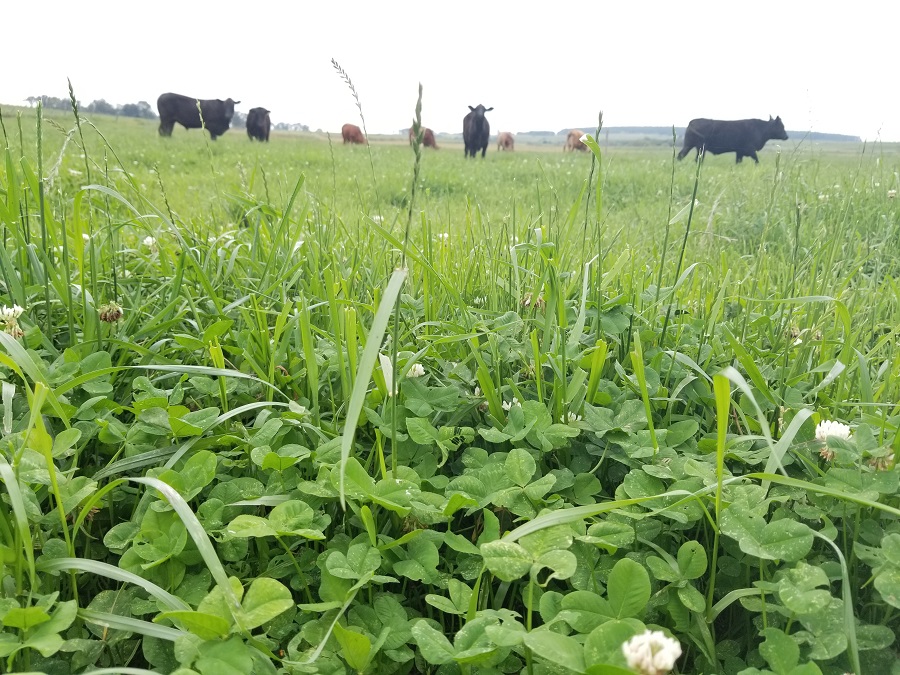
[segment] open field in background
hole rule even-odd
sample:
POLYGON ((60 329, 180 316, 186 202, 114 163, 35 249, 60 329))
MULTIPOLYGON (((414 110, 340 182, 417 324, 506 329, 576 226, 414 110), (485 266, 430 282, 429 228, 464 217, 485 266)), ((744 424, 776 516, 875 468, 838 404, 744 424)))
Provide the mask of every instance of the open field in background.
POLYGON ((2 427, 0 455, 0 672, 69 673, 116 666, 189 673, 630 673, 622 645, 648 627, 679 639, 681 673, 899 673, 895 636, 900 624, 900 469, 900 369, 896 346, 900 322, 900 147, 893 145, 774 143, 736 167, 732 154, 673 164, 671 149, 601 145, 601 157, 528 147, 466 161, 461 148, 423 149, 416 182, 415 154, 401 138, 375 140, 369 150, 312 134, 273 133, 269 144, 251 143, 238 128, 212 143, 196 130, 159 139, 154 122, 100 116, 76 129, 73 116, 46 112, 39 142, 34 113, 2 111, 6 134, 0 170, 0 305, 25 308, 1 316, 2 427), (850 424, 850 438, 824 437, 816 425, 828 419, 850 424))

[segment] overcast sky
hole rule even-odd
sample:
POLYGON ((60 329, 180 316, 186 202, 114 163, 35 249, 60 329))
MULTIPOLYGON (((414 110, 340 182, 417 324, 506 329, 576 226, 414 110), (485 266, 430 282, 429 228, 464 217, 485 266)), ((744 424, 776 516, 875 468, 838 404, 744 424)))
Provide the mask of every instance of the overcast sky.
POLYGON ((608 1, 502 2, 458 0, 372 1, 246 0, 242 2, 59 0, 24 2, 2 0, 4 66, 0 72, 0 103, 21 105, 29 95, 66 96, 66 77, 70 78, 83 105, 99 97, 118 104, 147 100, 154 106, 159 93, 171 91, 201 98, 235 98, 242 112, 259 105, 271 109, 273 122, 297 122, 332 131, 360 118, 351 94, 332 68, 332 57, 348 72, 360 96, 369 133, 393 133, 410 125, 419 81, 424 85, 423 123, 437 131, 460 132, 469 105, 494 106, 488 117, 493 131, 555 130, 594 123, 601 109, 607 126, 638 125, 683 126, 694 117, 729 119, 780 115, 788 129, 848 133, 871 140, 900 141, 900 61, 897 36, 900 29, 900 2, 893 0, 815 1, 608 1))

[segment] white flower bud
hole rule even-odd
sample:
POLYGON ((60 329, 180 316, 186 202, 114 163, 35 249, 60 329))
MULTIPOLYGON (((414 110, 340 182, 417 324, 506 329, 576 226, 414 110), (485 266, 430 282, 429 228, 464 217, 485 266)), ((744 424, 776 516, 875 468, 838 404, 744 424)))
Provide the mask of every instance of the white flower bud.
POLYGON ((502 407, 506 412, 510 411, 512 407, 517 406, 522 406, 518 399, 514 397, 511 402, 503 402, 502 407))
POLYGON ((678 641, 668 637, 662 631, 652 631, 648 629, 644 633, 633 637, 622 645, 622 651, 627 661, 629 667, 642 675, 664 675, 673 669, 677 660, 682 655, 682 650, 678 641))

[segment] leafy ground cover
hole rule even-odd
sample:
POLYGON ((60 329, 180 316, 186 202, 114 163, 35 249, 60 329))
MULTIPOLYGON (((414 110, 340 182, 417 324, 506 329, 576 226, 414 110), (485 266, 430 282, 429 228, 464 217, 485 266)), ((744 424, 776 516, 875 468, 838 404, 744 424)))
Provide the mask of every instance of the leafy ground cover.
POLYGON ((289 136, 262 148, 233 133, 210 145, 197 133, 160 141, 149 122, 39 116, 4 117, 5 156, 0 170, 2 442, 0 454, 0 654, 3 672, 358 673, 638 673, 640 650, 659 649, 659 672, 781 674, 900 672, 896 663, 900 573, 898 438, 898 152, 889 145, 836 154, 803 144, 767 149, 762 165, 734 167, 726 157, 675 165, 670 150, 595 151, 585 157, 528 151, 465 163, 460 152, 418 153, 401 144, 355 148, 289 136), (677 649, 647 629, 678 639, 677 649))

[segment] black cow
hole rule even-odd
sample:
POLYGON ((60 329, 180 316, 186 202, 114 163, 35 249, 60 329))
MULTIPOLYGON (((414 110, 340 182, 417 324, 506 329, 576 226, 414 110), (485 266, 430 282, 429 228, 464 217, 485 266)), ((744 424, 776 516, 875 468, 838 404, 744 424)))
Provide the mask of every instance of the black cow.
POLYGON ((229 129, 235 105, 241 103, 230 98, 223 101, 219 99, 205 100, 199 100, 200 110, 198 110, 198 99, 173 93, 165 93, 159 96, 157 103, 160 118, 159 135, 164 136, 170 136, 176 122, 188 129, 205 127, 209 132, 212 141, 229 129))
POLYGON ((768 121, 757 119, 749 119, 729 121, 706 119, 695 119, 690 121, 684 135, 684 145, 678 156, 679 161, 689 153, 691 149, 696 148, 698 159, 701 150, 714 154, 736 152, 736 163, 740 163, 745 155, 758 163, 757 151, 761 150, 768 140, 788 140, 784 126, 780 117, 774 119, 770 116, 768 121))
POLYGON ((488 121, 485 116, 486 112, 493 110, 493 107, 487 108, 480 104, 476 107, 469 106, 470 112, 464 117, 463 124, 463 134, 466 158, 470 155, 474 158, 480 149, 484 159, 487 147, 489 142, 490 126, 488 121))
POLYGON ((247 134, 251 141, 255 139, 261 141, 268 142, 271 125, 269 114, 270 110, 260 107, 250 109, 247 117, 246 124, 247 134))

